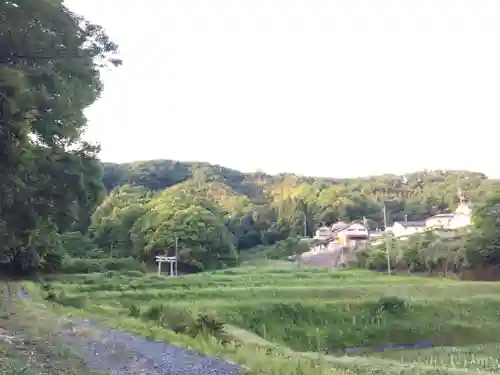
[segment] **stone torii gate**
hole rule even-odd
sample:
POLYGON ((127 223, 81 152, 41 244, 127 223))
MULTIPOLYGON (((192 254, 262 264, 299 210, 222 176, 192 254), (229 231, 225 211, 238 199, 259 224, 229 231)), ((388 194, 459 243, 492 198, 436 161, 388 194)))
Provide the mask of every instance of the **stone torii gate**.
POLYGON ((177 276, 177 257, 175 256, 157 256, 155 257, 157 264, 158 262, 158 275, 161 275, 161 264, 165 262, 170 264, 170 276, 177 276))

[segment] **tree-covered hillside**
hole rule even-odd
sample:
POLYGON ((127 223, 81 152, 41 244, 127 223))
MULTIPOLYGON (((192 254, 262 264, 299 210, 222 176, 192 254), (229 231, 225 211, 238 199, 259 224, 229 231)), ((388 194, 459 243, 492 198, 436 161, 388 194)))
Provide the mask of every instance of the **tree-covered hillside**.
MULTIPOLYGON (((385 203, 390 221, 404 220, 406 214, 409 220, 421 220, 437 213, 453 210, 459 202, 458 189, 462 190, 473 202, 481 200, 496 184, 496 180, 491 180, 481 173, 462 171, 425 171, 410 173, 404 176, 386 175, 352 179, 314 178, 289 174, 271 175, 263 173, 244 173, 208 163, 190 163, 167 160, 155 160, 127 164, 104 164, 104 184, 111 194, 96 212, 93 221, 95 228, 99 227, 95 217, 102 212, 102 207, 108 205, 119 196, 127 202, 130 198, 126 192, 134 186, 146 188, 153 201, 161 201, 163 196, 183 196, 185 200, 203 199, 216 204, 221 219, 231 234, 238 249, 242 250, 262 244, 271 244, 289 237, 299 235, 313 235, 318 226, 341 220, 366 219, 372 229, 383 228, 381 211, 385 203), (115 189, 123 185, 130 185, 125 189, 115 189)), ((162 205, 167 210, 179 210, 180 204, 162 205)), ((137 194, 137 203, 144 199, 143 188, 137 194)), ((128 207, 126 216, 141 210, 128 207)), ((131 244, 132 240, 127 238, 119 240, 131 244)), ((150 223, 153 219, 141 219, 150 223)), ((123 233, 128 231, 122 228, 123 233)))

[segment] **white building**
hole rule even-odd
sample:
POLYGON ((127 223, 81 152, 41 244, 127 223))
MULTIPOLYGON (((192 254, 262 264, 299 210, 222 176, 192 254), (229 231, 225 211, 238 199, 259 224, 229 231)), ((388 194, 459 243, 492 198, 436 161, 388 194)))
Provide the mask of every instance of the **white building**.
POLYGON ((469 203, 461 202, 457 208, 454 213, 449 213, 439 214, 429 218, 426 221, 426 227, 431 228, 456 229, 466 227, 471 225, 472 210, 469 203))
POLYGON ((414 234, 423 232, 426 228, 426 222, 422 221, 403 221, 399 222, 394 222, 392 229, 392 233, 396 238, 400 237, 409 236, 414 234))
POLYGON ((319 240, 325 240, 332 236, 332 231, 331 227, 325 226, 321 227, 316 231, 314 238, 314 239, 319 240))
POLYGON ((425 226, 428 228, 448 228, 452 219, 453 219, 454 215, 453 213, 441 213, 443 214, 438 214, 428 218, 425 222, 425 226))
POLYGON ((449 227, 451 229, 455 229, 470 226, 471 224, 472 210, 470 204, 465 203, 461 203, 456 209, 452 219, 450 220, 449 227))

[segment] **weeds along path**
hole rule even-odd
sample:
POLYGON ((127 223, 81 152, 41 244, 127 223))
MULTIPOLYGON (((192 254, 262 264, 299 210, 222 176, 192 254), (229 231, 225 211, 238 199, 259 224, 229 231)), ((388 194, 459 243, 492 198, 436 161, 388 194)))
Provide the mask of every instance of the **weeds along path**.
MULTIPOLYGON (((56 329, 56 335, 78 355, 82 358, 89 368, 115 375, 130 375, 135 374, 163 375, 235 375, 240 373, 238 366, 218 359, 201 356, 194 352, 173 346, 163 342, 155 341, 108 328, 86 319, 75 318, 69 321, 61 322, 56 329)), ((21 286, 19 296, 24 300, 31 303, 30 298, 21 286)))

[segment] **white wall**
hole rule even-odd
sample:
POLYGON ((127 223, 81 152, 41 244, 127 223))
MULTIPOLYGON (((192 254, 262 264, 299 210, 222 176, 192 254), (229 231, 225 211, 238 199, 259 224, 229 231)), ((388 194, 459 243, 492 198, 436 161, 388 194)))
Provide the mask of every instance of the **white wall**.
POLYGON ((443 227, 447 228, 450 223, 451 218, 449 217, 430 217, 432 218, 428 218, 425 223, 426 225, 426 227, 443 227))
POLYGON ((459 228, 466 227, 471 225, 471 216, 469 215, 462 215, 458 214, 460 215, 455 215, 451 221, 450 220, 449 228, 454 229, 459 228))
POLYGON ((362 224, 358 223, 354 223, 343 231, 346 235, 361 236, 369 236, 369 233, 367 227, 362 224))
POLYGON ((425 229, 422 227, 417 227, 409 226, 411 227, 406 227, 402 224, 398 222, 395 222, 393 226, 393 232, 396 238, 397 237, 408 235, 410 235, 422 232, 425 229))

